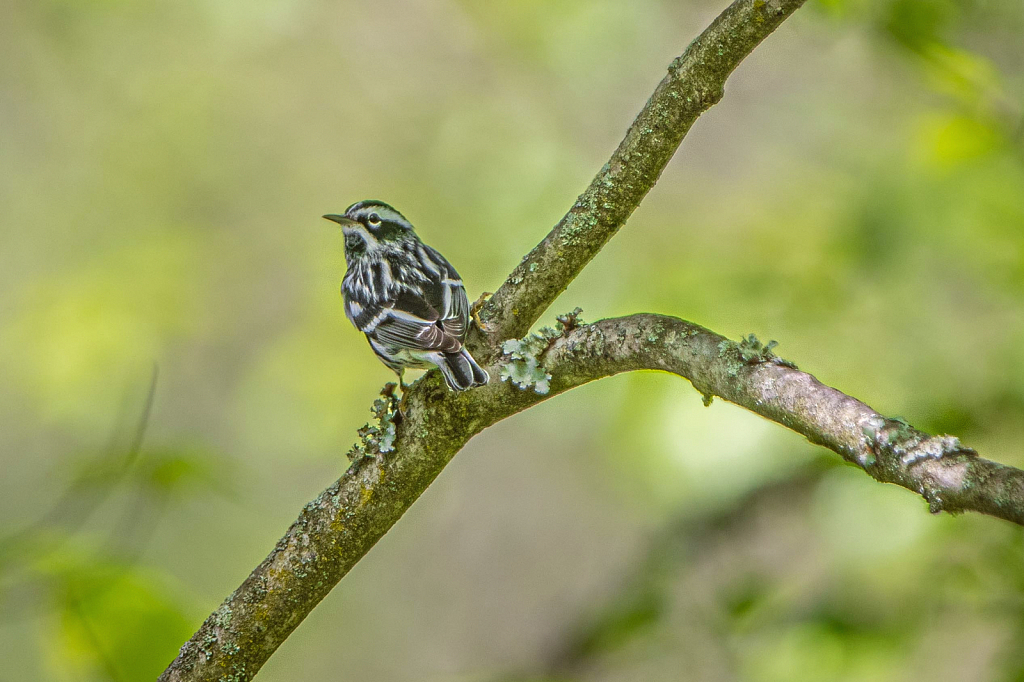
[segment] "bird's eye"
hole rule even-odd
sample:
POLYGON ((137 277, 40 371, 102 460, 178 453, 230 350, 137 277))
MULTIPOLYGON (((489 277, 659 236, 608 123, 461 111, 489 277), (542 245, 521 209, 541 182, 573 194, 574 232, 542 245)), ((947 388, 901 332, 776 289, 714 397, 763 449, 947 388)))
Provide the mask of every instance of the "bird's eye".
POLYGON ((374 213, 370 213, 367 217, 367 221, 369 225, 373 226, 377 226, 381 224, 381 219, 378 214, 374 213))

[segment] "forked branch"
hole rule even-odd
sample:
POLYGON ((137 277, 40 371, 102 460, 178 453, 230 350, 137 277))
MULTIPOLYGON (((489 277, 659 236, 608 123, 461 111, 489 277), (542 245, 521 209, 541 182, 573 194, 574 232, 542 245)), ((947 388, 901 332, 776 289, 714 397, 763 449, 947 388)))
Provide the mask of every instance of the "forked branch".
POLYGON ((779 358, 751 338, 737 344, 694 324, 673 318, 643 314, 580 326, 570 317, 562 330, 535 343, 511 344, 521 356, 515 361, 502 355, 510 340, 520 338, 623 224, 651 188, 697 117, 721 98, 726 79, 748 53, 803 4, 803 0, 736 0, 676 59, 606 165, 549 235, 527 256, 480 312, 482 330, 472 338, 475 356, 488 359, 492 378, 519 362, 546 379, 525 389, 501 381, 462 394, 450 394, 435 372, 425 375, 409 393, 406 418, 396 425, 382 411, 376 428, 363 434, 363 447, 346 473, 306 507, 271 553, 202 625, 163 674, 161 680, 249 680, 314 607, 406 511, 464 444, 482 429, 546 399, 587 382, 624 371, 653 368, 687 377, 706 399, 716 395, 761 414, 833 450, 879 480, 899 484, 924 495, 933 510, 974 510, 1024 524, 1024 472, 980 458, 952 437, 931 438, 898 420, 887 419, 862 403, 824 385, 779 358))

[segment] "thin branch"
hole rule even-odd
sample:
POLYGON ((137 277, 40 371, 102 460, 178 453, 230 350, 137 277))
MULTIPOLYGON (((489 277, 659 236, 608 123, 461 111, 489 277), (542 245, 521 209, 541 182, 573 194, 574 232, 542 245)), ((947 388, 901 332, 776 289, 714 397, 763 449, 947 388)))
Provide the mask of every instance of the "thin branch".
POLYGON ((81 527, 109 497, 138 459, 153 410, 159 374, 158 364, 154 364, 152 369, 145 399, 127 446, 122 454, 118 449, 119 429, 114 429, 107 448, 85 466, 45 513, 37 520, 7 536, 0 536, 0 564, 11 560, 10 555, 45 528, 59 523, 62 519, 67 518, 71 530, 81 527))
MULTIPOLYGON (((586 325, 555 343, 548 355, 573 368, 569 375, 599 377, 636 369, 659 369, 687 378, 709 403, 712 396, 721 397, 804 435, 811 442, 829 448, 879 481, 896 484, 922 495, 933 512, 975 511, 1024 525, 1024 471, 984 459, 953 436, 929 436, 900 419, 887 418, 864 403, 822 383, 779 357, 752 337, 736 343, 695 324, 674 318, 649 314, 640 314, 586 325)), ((561 391, 565 370, 554 367, 545 355, 545 366, 553 376, 552 391, 561 391)))

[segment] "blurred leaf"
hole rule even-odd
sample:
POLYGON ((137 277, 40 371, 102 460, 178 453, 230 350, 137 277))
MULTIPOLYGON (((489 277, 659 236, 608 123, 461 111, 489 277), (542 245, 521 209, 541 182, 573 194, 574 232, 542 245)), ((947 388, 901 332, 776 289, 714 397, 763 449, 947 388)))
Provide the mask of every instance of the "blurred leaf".
POLYGON ((642 635, 656 624, 665 610, 664 597, 661 592, 653 589, 646 589, 614 605, 588 626, 573 646, 573 655, 581 657, 589 657, 610 652, 622 646, 631 639, 642 635))
POLYGON ((922 49, 925 65, 927 82, 936 90, 951 97, 972 111, 983 109, 993 97, 1000 95, 1003 89, 1001 77, 998 70, 990 60, 976 53, 963 49, 938 43, 931 43, 922 49))
POLYGON ((955 16, 956 6, 951 0, 892 0, 886 4, 886 15, 884 19, 884 27, 897 42, 912 50, 922 50, 941 40, 943 31, 955 16))
POLYGON ((231 484, 232 477, 228 461, 216 452, 210 449, 194 447, 192 448, 165 448, 157 450, 147 450, 141 458, 133 478, 143 486, 157 494, 179 496, 191 495, 205 491, 215 491, 223 494, 235 490, 231 484))
POLYGON ((735 621, 734 627, 738 629, 744 629, 757 620, 758 615, 771 600, 770 595, 771 587, 766 581, 755 576, 752 576, 725 592, 723 599, 723 607, 729 617, 735 621))
POLYGON ((861 680, 884 679, 884 673, 900 655, 899 641, 877 636, 844 636, 827 625, 812 621, 775 629, 756 645, 743 652, 745 679, 761 682, 817 682, 823 680, 852 682, 861 680))
POLYGON ((30 563, 32 574, 45 582, 47 599, 56 618, 47 620, 39 633, 38 645, 56 679, 76 680, 91 679, 96 675, 112 681, 154 679, 191 634, 197 612, 182 589, 162 574, 151 569, 112 561, 87 542, 66 538, 40 550, 30 563))
POLYGON ((817 0, 812 6, 822 9, 828 15, 838 19, 844 19, 848 20, 865 15, 868 11, 872 4, 872 0, 817 0))
POLYGON ((113 566, 94 565, 59 575, 55 596, 60 617, 57 638, 48 644, 52 661, 70 675, 83 675, 92 670, 102 670, 115 680, 155 679, 191 634, 195 623, 179 608, 180 598, 172 595, 162 581, 145 571, 113 566))
POLYGON ((918 155, 925 163, 944 169, 985 156, 1002 147, 1002 135, 991 126, 975 118, 956 114, 938 113, 922 117, 918 132, 918 155))

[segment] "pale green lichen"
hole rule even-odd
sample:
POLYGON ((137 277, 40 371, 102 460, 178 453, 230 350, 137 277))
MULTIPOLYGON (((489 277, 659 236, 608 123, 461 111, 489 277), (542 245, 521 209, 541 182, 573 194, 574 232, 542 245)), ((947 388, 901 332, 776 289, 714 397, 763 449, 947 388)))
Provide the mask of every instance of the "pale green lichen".
MULTIPOLYGON (((890 470, 888 476, 896 476, 927 460, 939 460, 949 457, 978 457, 974 450, 963 445, 957 437, 948 435, 932 436, 917 430, 901 417, 885 418, 877 416, 862 428, 866 444, 872 452, 868 466, 876 464, 890 470)), ((956 514, 958 509, 948 509, 942 495, 947 491, 930 477, 921 477, 916 480, 918 493, 928 502, 930 511, 935 514, 945 510, 956 514)), ((878 480, 890 480, 883 477, 878 480)))
POLYGON ((975 455, 974 451, 964 446, 956 436, 947 435, 935 436, 928 436, 911 427, 906 421, 900 418, 889 420, 886 432, 887 447, 900 458, 900 462, 907 467, 929 459, 936 460, 954 454, 964 454, 975 455))
POLYGON ((233 618, 233 613, 230 604, 226 603, 223 603, 214 614, 215 624, 222 628, 229 629, 233 618))
POLYGON ((514 359, 501 366, 499 374, 502 381, 510 381, 524 391, 532 387, 535 392, 541 395, 545 395, 549 392, 552 376, 541 367, 537 358, 530 356, 523 356, 519 349, 510 350, 509 342, 505 342, 502 349, 514 359))
POLYGON ((718 351, 719 357, 730 362, 727 369, 730 376, 737 376, 744 366, 748 366, 769 363, 796 369, 795 364, 776 355, 773 350, 779 343, 773 340, 764 345, 754 334, 747 334, 738 343, 724 338, 718 345, 718 351))
POLYGON ((544 329, 541 334, 532 334, 522 339, 510 339, 503 342, 501 346, 503 354, 510 359, 502 366, 499 374, 502 381, 510 381, 523 390, 532 388, 537 393, 543 395, 549 393, 551 376, 541 364, 540 357, 549 347, 550 339, 543 335, 544 329))
POLYGON ((741 338, 737 347, 741 358, 748 364, 753 364, 767 362, 772 362, 789 366, 795 366, 778 357, 772 350, 778 346, 778 341, 770 340, 767 344, 763 344, 753 333, 741 338))
POLYGON ((385 385, 379 398, 375 400, 371 408, 375 421, 366 424, 356 431, 360 438, 360 442, 354 445, 347 454, 349 460, 355 462, 365 458, 389 453, 394 451, 394 445, 397 434, 394 418, 398 411, 398 402, 394 395, 396 384, 390 383, 385 385))
POLYGON ((502 381, 510 381, 522 390, 531 389, 543 396, 549 392, 552 377, 542 364, 542 356, 556 340, 581 324, 580 316, 583 310, 577 307, 572 312, 558 316, 554 327, 543 327, 537 333, 529 335, 521 339, 509 339, 501 343, 502 352, 508 359, 501 367, 499 374, 502 381))

